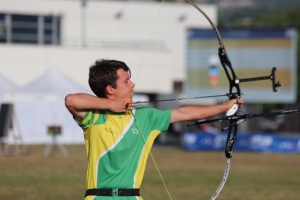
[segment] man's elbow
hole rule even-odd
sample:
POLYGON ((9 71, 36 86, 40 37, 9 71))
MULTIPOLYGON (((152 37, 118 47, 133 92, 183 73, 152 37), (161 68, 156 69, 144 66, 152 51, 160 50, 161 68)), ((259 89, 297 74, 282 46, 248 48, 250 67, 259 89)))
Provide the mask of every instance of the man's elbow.
POLYGON ((65 106, 70 110, 76 109, 75 108, 76 102, 76 98, 74 94, 68 94, 65 98, 65 106))

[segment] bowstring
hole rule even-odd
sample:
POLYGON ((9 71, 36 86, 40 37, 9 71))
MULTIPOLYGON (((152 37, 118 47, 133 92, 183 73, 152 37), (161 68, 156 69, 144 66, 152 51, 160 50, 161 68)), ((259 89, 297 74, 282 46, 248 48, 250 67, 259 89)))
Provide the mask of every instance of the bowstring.
POLYGON ((155 29, 160 15, 164 1, 165 0, 162 0, 160 6, 155 22, 153 28, 149 39, 147 43, 146 49, 142 60, 141 66, 139 68, 138 74, 136 79, 135 84, 137 84, 141 71, 144 65, 145 59, 149 49, 150 43, 151 43, 154 32, 155 29))
MULTIPOLYGON (((144 142, 146 149, 146 150, 149 154, 154 164, 157 171, 164 186, 168 195, 169 199, 172 200, 172 198, 166 184, 160 171, 152 153, 151 154, 151 149, 149 149, 147 145, 146 140, 142 131, 141 130, 139 125, 132 111, 130 111, 138 128, 144 142)), ((141 65, 139 69, 135 83, 136 85, 137 83, 142 69, 144 65, 145 59, 149 49, 150 43, 151 43, 154 32, 155 29, 161 12, 164 1, 165 0, 162 0, 160 6, 155 22, 149 39, 147 43, 146 49, 143 57, 141 65)))

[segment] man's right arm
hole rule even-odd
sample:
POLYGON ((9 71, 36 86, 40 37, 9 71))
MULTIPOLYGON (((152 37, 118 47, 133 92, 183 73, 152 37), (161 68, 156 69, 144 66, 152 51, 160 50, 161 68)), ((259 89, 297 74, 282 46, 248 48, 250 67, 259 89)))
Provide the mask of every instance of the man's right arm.
POLYGON ((69 111, 75 118, 76 120, 81 121, 84 117, 87 109, 96 109, 103 110, 108 109, 115 112, 126 112, 126 103, 124 100, 118 99, 111 100, 111 99, 97 97, 89 94, 79 93, 75 94, 68 94, 65 98, 65 105, 69 111))

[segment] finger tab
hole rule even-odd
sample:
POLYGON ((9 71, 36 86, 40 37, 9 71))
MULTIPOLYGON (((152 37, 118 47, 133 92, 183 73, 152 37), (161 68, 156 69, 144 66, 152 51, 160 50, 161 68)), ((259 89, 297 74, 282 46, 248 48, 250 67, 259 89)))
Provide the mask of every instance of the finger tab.
POLYGON ((132 104, 132 100, 131 99, 127 99, 123 101, 125 101, 125 103, 132 104))

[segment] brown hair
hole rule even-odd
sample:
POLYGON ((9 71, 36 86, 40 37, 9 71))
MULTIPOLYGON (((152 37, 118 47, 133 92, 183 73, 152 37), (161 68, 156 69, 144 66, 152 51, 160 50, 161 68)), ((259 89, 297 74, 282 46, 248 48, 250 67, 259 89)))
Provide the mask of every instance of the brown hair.
POLYGON ((89 78, 88 82, 91 89, 95 94, 95 95, 99 97, 106 98, 106 88, 109 84, 110 85, 114 88, 116 88, 116 82, 119 77, 117 75, 117 70, 122 69, 127 72, 131 75, 131 72, 128 66, 123 62, 115 60, 110 60, 100 59, 102 60, 97 60, 89 69, 89 78))

